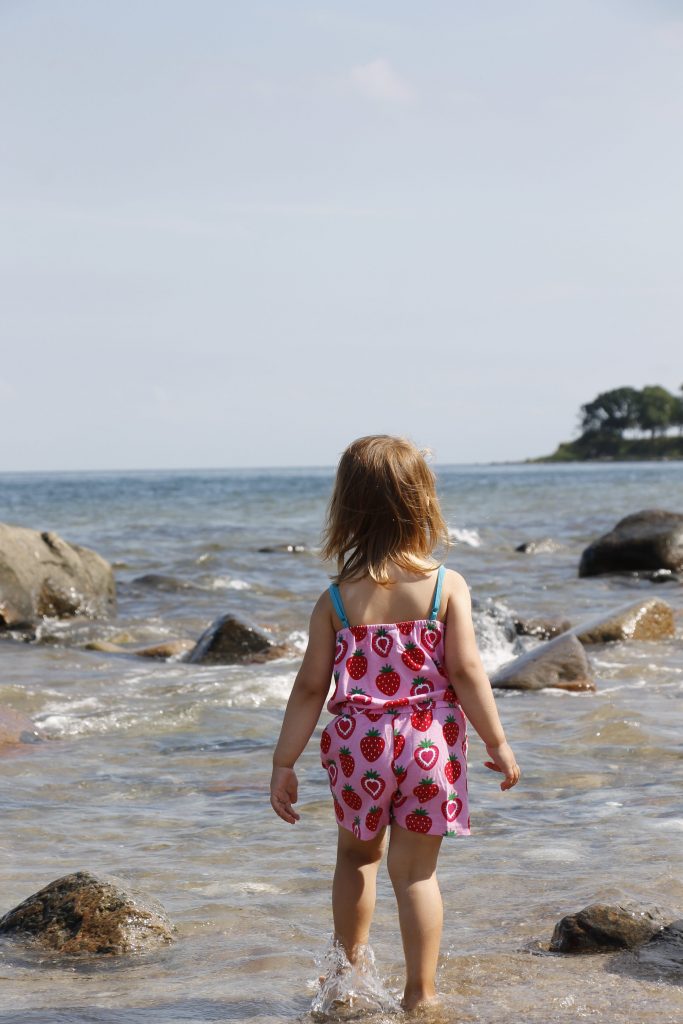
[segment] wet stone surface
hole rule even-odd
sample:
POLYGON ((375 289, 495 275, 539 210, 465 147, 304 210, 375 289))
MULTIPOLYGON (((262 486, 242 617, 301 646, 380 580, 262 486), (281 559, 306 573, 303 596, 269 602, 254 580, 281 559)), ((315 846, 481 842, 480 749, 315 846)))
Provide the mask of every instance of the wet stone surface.
POLYGON ((283 656, 284 650, 282 646, 273 644, 264 636, 255 630, 245 625, 233 616, 225 615, 214 621, 200 637, 194 647, 184 660, 194 664, 229 664, 247 662, 262 662, 283 656))
POLYGON ((644 910, 634 906, 596 903, 588 906, 577 913, 563 917, 555 927, 550 946, 551 952, 584 953, 630 949, 645 943, 661 930, 667 919, 657 910, 644 910))
POLYGON ((0 919, 0 935, 5 935, 64 954, 124 955, 152 951, 173 941, 173 927, 161 905, 154 900, 126 887, 117 879, 107 876, 97 877, 87 872, 79 872, 58 878, 11 910, 0 919))

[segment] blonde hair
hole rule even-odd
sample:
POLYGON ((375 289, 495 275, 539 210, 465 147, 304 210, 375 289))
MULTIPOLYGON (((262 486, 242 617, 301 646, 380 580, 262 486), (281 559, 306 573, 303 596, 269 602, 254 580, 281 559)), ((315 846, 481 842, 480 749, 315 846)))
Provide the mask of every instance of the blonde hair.
POLYGON ((341 456, 323 533, 322 558, 337 561, 337 574, 333 577, 336 583, 368 575, 379 584, 390 583, 389 569, 392 563, 408 571, 424 572, 425 564, 439 544, 449 547, 448 531, 437 498, 435 477, 422 452, 410 440, 386 435, 372 435, 360 438, 350 444, 341 456))

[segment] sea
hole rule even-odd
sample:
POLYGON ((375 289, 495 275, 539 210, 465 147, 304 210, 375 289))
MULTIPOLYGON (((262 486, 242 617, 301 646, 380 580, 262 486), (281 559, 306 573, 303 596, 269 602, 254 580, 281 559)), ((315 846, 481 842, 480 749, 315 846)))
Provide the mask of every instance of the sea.
MULTIPOLYGON (((96 550, 115 567, 118 611, 108 620, 43 621, 32 643, 7 635, 0 640, 0 701, 33 717, 49 740, 6 749, 1 753, 0 915, 60 875, 79 870, 115 875, 161 901, 177 929, 177 940, 159 953, 130 958, 65 959, 0 944, 0 1021, 4 1024, 165 1024, 242 1020, 257 1024, 345 1019, 401 1022, 402 957, 395 903, 383 868, 366 967, 337 1001, 326 1000, 318 981, 331 957, 330 887, 335 858, 336 822, 318 752, 319 727, 300 761, 300 823, 289 827, 272 813, 267 799, 271 754, 292 682, 305 647, 310 610, 330 578, 317 553, 333 469, 0 473, 0 521, 46 530, 96 550), (263 665, 204 666, 87 649, 91 641, 108 640, 130 650, 172 638, 196 639, 214 619, 229 612, 288 648, 288 655, 263 665)), ((654 507, 683 512, 683 463, 630 464, 435 466, 452 545, 444 561, 467 578, 475 604, 475 622, 484 664, 490 672, 538 641, 510 634, 511 617, 563 616, 575 623, 641 598, 665 599, 676 611, 676 638, 653 642, 622 641, 589 649, 597 692, 497 692, 499 711, 523 772, 519 786, 502 794, 476 735, 471 736, 469 759, 472 835, 444 843, 438 870, 446 908, 438 981, 441 1002, 417 1018, 437 1023, 536 1024, 582 1020, 626 1024, 683 1023, 682 974, 638 962, 633 954, 570 956, 549 954, 548 944, 557 919, 596 901, 660 908, 671 920, 683 917, 683 587, 675 576, 652 579, 631 575, 578 578, 582 549, 628 513, 654 507), (530 539, 552 541, 534 555, 514 550, 530 539)))

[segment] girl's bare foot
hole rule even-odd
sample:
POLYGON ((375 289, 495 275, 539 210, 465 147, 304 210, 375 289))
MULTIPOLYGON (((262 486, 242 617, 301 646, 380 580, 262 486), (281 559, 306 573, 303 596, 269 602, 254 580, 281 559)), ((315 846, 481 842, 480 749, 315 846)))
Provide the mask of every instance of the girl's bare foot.
POLYGON ((406 991, 401 1002, 401 1006, 404 1010, 409 1011, 418 1010, 422 1008, 437 1008, 441 1001, 437 993, 411 992, 406 991))

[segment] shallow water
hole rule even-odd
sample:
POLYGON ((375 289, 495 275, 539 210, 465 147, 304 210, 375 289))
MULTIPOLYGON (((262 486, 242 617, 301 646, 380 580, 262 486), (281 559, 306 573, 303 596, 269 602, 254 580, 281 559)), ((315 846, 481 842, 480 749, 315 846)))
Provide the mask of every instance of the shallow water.
MULTIPOLYGON (((1 475, 0 520, 56 530, 68 539, 92 546, 116 564, 120 610, 112 622, 44 623, 41 643, 1 642, 0 702, 30 713, 53 740, 12 750, 2 756, 2 912, 62 873, 80 869, 122 875, 160 899, 178 927, 178 942, 160 954, 132 962, 60 962, 0 946, 0 1021, 312 1021, 319 961, 330 941, 329 895, 336 827, 314 740, 301 760, 301 823, 292 829, 271 814, 267 800, 268 760, 305 637, 310 606, 327 581, 314 553, 258 553, 257 548, 295 541, 314 548, 331 480, 331 471, 1 475), (147 661, 82 649, 94 637, 142 644, 173 636, 196 637, 213 618, 229 610, 292 645, 293 656, 259 667, 205 667, 147 661), (146 573, 167 579, 139 581, 146 573)), ((559 916, 595 900, 635 899, 682 916, 683 592, 677 580, 659 585, 631 577, 579 580, 575 572, 582 547, 623 515, 643 507, 683 508, 683 465, 453 468, 439 471, 444 507, 456 541, 446 563, 462 570, 478 600, 526 615, 563 614, 575 621, 643 595, 665 598, 679 611, 675 640, 607 645, 590 652, 598 680, 597 694, 501 694, 498 705, 525 775, 517 789, 503 795, 482 763, 484 750, 474 737, 469 751, 473 835, 446 846, 439 867, 447 914, 439 979, 443 1003, 424 1018, 435 1021, 535 1021, 683 1022, 682 984, 635 968, 631 956, 569 958, 537 954, 559 916), (515 543, 547 536, 557 541, 555 551, 532 556, 514 553, 515 543)), ((390 1001, 401 993, 401 954, 395 910, 386 875, 382 872, 373 940, 377 983, 390 1001)), ((489 669, 513 655, 500 626, 481 611, 477 623, 489 669)), ((397 1020, 400 1010, 363 1011, 368 1021, 397 1020)))

